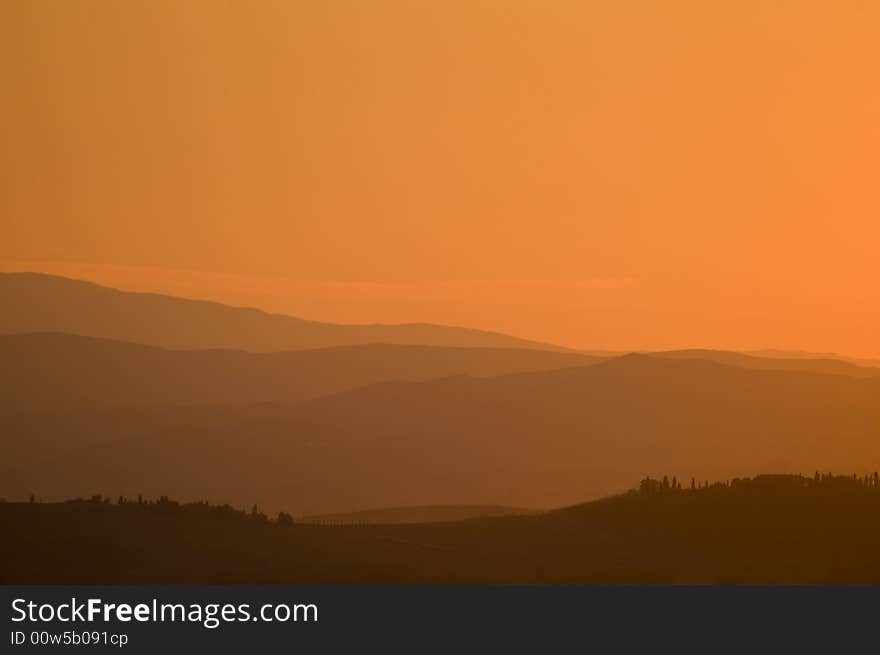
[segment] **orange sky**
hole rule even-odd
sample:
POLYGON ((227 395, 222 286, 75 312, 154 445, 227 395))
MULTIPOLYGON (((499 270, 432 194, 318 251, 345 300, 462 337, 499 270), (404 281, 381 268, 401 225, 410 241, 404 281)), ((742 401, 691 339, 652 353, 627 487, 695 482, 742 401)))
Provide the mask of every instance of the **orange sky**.
POLYGON ((33 269, 76 275, 106 283, 256 305, 320 320, 355 322, 427 321, 471 325, 583 348, 778 347, 877 355, 880 351, 880 182, 880 3, 854 0, 602 1, 481 0, 336 2, 7 0, 0 5, 1 147, 0 152, 0 262, 5 270, 33 269))

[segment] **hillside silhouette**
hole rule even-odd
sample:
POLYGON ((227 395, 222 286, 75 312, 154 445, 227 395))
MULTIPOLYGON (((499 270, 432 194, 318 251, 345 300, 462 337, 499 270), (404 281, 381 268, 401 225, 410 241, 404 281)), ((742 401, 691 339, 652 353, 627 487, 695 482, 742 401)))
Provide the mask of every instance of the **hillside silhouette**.
POLYGON ((402 505, 477 504, 549 508, 622 491, 639 472, 666 471, 712 479, 771 471, 800 472, 823 468, 880 467, 880 379, 785 371, 748 370, 700 360, 677 360, 635 355, 583 367, 483 378, 461 376, 421 382, 382 383, 294 404, 257 404, 244 407, 104 408, 0 416, 0 433, 7 456, 0 464, 0 494, 12 500, 36 491, 53 499, 97 493, 132 495, 166 493, 182 500, 233 501, 302 514, 323 514, 402 505))
POLYGON ((880 377, 880 369, 866 364, 862 365, 840 358, 815 356, 807 357, 757 356, 759 355, 718 350, 690 349, 673 351, 651 352, 651 356, 673 359, 693 359, 711 361, 725 365, 758 370, 770 370, 799 371, 858 377, 880 377))
POLYGON ((0 334, 58 332, 181 349, 221 348, 268 352, 375 343, 411 344, 456 347, 489 347, 564 350, 558 347, 487 331, 466 328, 425 324, 375 325, 347 325, 324 323, 199 300, 192 300, 157 294, 126 292, 83 281, 37 273, 0 273, 0 334))
POLYGON ((417 381, 459 375, 486 376, 588 365, 602 360, 575 353, 523 349, 434 347, 414 345, 373 344, 271 353, 257 353, 228 350, 205 350, 183 351, 73 335, 44 333, 0 336, 0 358, 6 372, 0 384, 0 411, 33 411, 91 407, 213 404, 217 405, 299 401, 384 381, 417 381))
MULTIPOLYGON (((6 373, 0 385, 0 412, 38 411, 110 406, 237 405, 265 402, 290 402, 311 399, 381 382, 400 381, 422 381, 460 375, 483 377, 585 366, 605 359, 572 352, 495 348, 457 348, 415 345, 373 344, 271 353, 224 350, 174 350, 97 338, 53 333, 37 333, 0 336, 0 357, 6 373)), ((864 368, 839 360, 769 359, 722 351, 691 350, 657 353, 652 356, 674 359, 700 359, 742 368, 800 371, 847 375, 855 377, 880 377, 879 369, 864 368)))
POLYGON ((863 367, 880 368, 880 359, 872 358, 863 358, 846 356, 835 353, 817 353, 800 350, 770 349, 758 349, 760 350, 748 351, 747 354, 763 358, 792 359, 826 359, 843 360, 863 367))
POLYGON ((876 474, 838 477, 819 473, 811 477, 772 475, 713 483, 643 479, 639 489, 614 497, 541 514, 410 525, 325 526, 302 524, 285 512, 272 519, 255 507, 248 511, 202 503, 182 505, 165 497, 156 500, 95 498, 64 503, 0 503, 0 584, 246 583, 493 584, 880 584, 880 521, 880 488, 876 474))

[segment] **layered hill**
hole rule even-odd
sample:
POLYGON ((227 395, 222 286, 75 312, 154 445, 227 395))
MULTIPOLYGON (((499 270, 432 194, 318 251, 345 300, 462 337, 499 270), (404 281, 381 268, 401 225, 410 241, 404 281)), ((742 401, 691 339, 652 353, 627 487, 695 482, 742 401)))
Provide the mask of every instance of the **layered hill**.
POLYGON ((831 356, 789 357, 774 355, 763 356, 729 351, 701 349, 682 350, 657 352, 648 353, 653 356, 671 359, 693 359, 711 361, 721 364, 743 368, 762 370, 776 370, 809 372, 860 377, 880 377, 880 369, 867 365, 860 365, 852 361, 831 356))
POLYGON ((419 381, 458 375, 487 376, 588 365, 602 360, 576 353, 521 349, 436 347, 414 345, 374 344, 272 353, 258 353, 229 350, 176 350, 66 334, 42 333, 0 336, 0 356, 5 372, 0 384, 0 412, 46 411, 74 408, 125 406, 137 407, 199 405, 240 405, 264 402, 294 402, 384 381, 419 381))
POLYGON ((126 292, 83 281, 36 273, 0 273, 0 334, 43 332, 59 332, 181 349, 209 349, 220 348, 267 352, 374 343, 412 344, 457 347, 531 348, 561 350, 557 347, 481 330, 428 324, 372 325, 346 325, 315 322, 289 316, 270 314, 256 309, 233 307, 213 302, 186 299, 157 294, 126 292))
MULTIPOLYGON (((241 405, 264 402, 295 402, 378 383, 393 381, 421 381, 461 375, 483 377, 586 366, 606 360, 573 352, 495 348, 464 348, 387 344, 373 344, 271 353, 258 353, 230 350, 177 350, 67 334, 39 333, 0 336, 0 356, 5 374, 0 383, 0 413, 117 406, 140 407, 198 405, 241 405)), ((740 368, 809 372, 880 378, 880 371, 837 360, 760 358, 732 352, 693 350, 657 353, 652 356, 673 359, 694 359, 712 361, 740 368)))
POLYGON ((748 351, 747 354, 763 358, 792 359, 830 359, 847 361, 862 367, 880 368, 880 359, 872 358, 864 358, 852 357, 835 353, 815 353, 806 351, 796 350, 762 349, 763 350, 748 351))
POLYGON ((633 355, 584 367, 483 378, 461 376, 421 382, 382 383, 295 404, 125 410, 120 408, 45 412, 1 418, 0 433, 7 456, 0 467, 0 495, 20 498, 32 493, 52 499, 96 493, 133 495, 167 493, 183 500, 204 499, 283 510, 302 515, 405 505, 478 504, 550 508, 623 490, 636 478, 659 471, 713 479, 768 471, 801 472, 827 468, 851 470, 880 466, 880 379, 801 372, 750 370, 699 360, 677 360, 633 355))

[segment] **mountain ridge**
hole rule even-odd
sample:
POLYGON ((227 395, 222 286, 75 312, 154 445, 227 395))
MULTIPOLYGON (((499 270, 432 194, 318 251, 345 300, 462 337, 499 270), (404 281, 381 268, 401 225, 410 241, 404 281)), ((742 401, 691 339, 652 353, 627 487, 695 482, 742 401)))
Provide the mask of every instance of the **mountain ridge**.
POLYGON ((749 370, 700 360, 677 360, 635 355, 587 366, 493 377, 450 377, 425 381, 379 383, 293 404, 130 412, 122 409, 1 418, 0 433, 14 439, 15 453, 2 466, 0 494, 10 498, 32 493, 56 498, 97 493, 129 495, 167 493, 184 500, 201 498, 294 511, 297 515, 335 513, 401 505, 464 504, 551 507, 623 491, 633 478, 659 472, 715 478, 766 472, 806 472, 822 468, 880 467, 880 378, 859 378, 792 371, 749 370))
POLYGON ((33 333, 0 336, 0 361, 4 362, 6 375, 0 383, 0 411, 17 411, 122 405, 134 406, 207 404, 216 405, 267 402, 294 402, 383 381, 393 380, 412 381, 465 374, 482 376, 589 365, 601 360, 581 354, 541 350, 494 348, 463 348, 399 344, 365 344, 276 352, 257 352, 227 349, 176 350, 163 347, 61 333, 33 333))
POLYGON ((0 334, 43 332, 59 332, 182 349, 226 348, 265 352, 372 343, 410 344, 467 347, 517 347, 546 350, 571 351, 567 348, 480 329, 424 323, 387 324, 343 324, 325 323, 248 307, 237 307, 207 300, 190 299, 155 293, 123 291, 92 282, 33 272, 0 272, 0 305, 7 308, 0 316, 0 334))

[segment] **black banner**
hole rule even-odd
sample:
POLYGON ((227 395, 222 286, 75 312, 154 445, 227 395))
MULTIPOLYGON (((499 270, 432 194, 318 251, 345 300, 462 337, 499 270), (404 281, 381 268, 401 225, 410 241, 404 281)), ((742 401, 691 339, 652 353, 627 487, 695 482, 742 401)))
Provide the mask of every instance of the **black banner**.
POLYGON ((113 650, 127 653, 186 652, 237 653, 252 649, 256 652, 354 652, 361 650, 411 653, 440 650, 455 652, 551 652, 598 649, 602 652, 668 652, 672 649, 706 653, 735 648, 758 652, 804 648, 841 652, 841 648, 876 644, 876 619, 880 605, 880 587, 435 587, 279 586, 0 586, 5 619, 4 652, 113 650))

